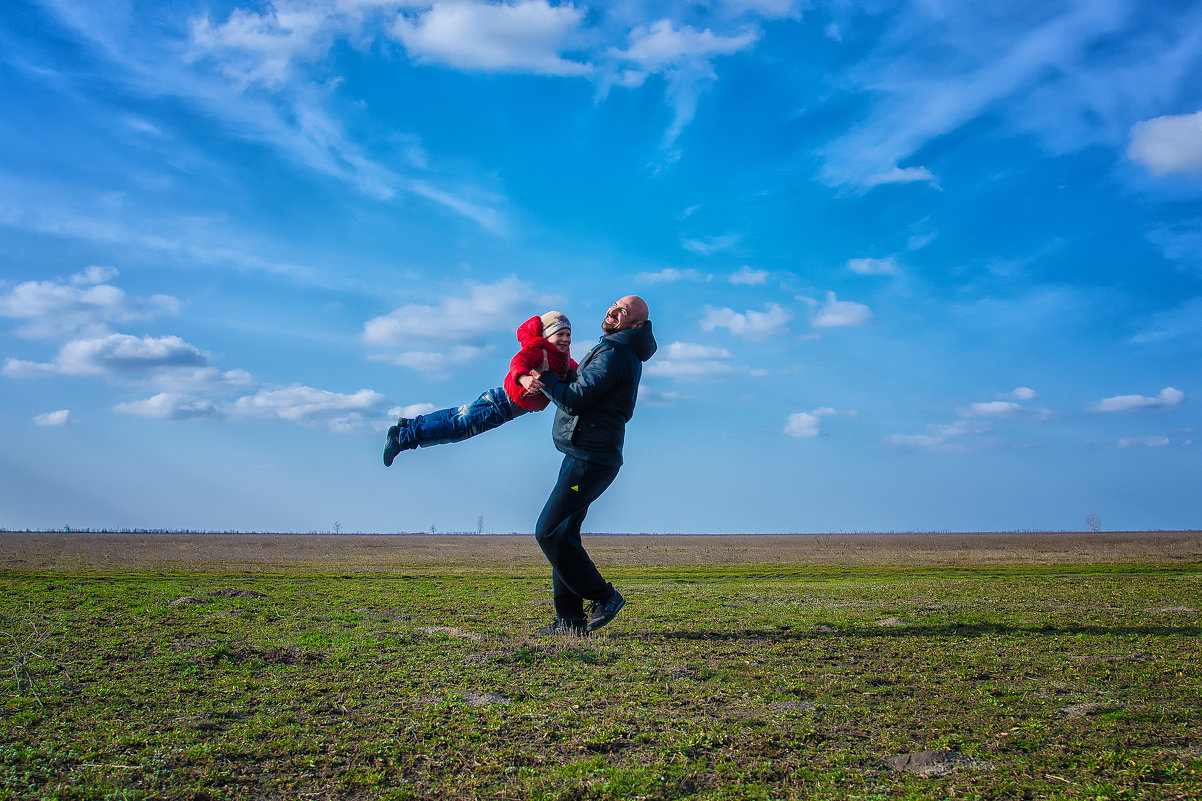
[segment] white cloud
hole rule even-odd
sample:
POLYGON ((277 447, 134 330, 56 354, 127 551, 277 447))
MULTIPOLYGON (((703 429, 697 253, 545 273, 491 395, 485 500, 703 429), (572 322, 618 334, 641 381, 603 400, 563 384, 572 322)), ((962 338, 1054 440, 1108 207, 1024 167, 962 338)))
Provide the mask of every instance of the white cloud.
POLYGON ((701 379, 729 375, 738 371, 730 362, 733 356, 729 350, 720 347, 674 341, 657 353, 656 358, 647 364, 645 371, 647 375, 665 377, 676 379, 701 379))
POLYGON ((1032 400, 1038 397, 1038 392, 1031 388, 1027 387, 1018 387, 1010 393, 1010 396, 1018 400, 1032 400))
POLYGON ((363 338, 367 345, 395 352, 375 355, 371 358, 432 373, 444 372, 447 367, 466 364, 489 349, 486 335, 501 331, 515 331, 521 322, 555 304, 555 298, 539 292, 513 276, 492 284, 470 284, 465 295, 444 296, 432 304, 408 304, 364 323, 363 338))
POLYGON ((818 308, 811 323, 817 328, 844 327, 863 326, 874 322, 874 315, 868 306, 860 303, 849 301, 839 301, 834 292, 827 292, 826 301, 818 308))
POLYGON ((460 69, 518 71, 561 76, 585 76, 594 70, 590 64, 565 58, 560 54, 584 42, 575 41, 586 11, 571 4, 553 6, 543 0, 523 0, 511 3, 468 3, 436 2, 429 8, 397 19, 392 32, 403 41, 410 54, 421 60, 443 63, 460 69))
POLYGON ((323 425, 336 432, 346 432, 371 427, 386 408, 387 398, 373 390, 363 389, 351 394, 338 393, 301 385, 294 385, 281 389, 262 389, 254 395, 244 396, 223 407, 222 413, 236 419, 280 419, 308 425, 323 425))
POLYGON ((674 405, 682 396, 681 392, 673 391, 666 391, 650 386, 644 385, 639 386, 638 393, 638 402, 640 406, 667 407, 674 405))
POLYGON ((178 393, 162 392, 144 400, 122 403, 114 407, 114 412, 152 418, 178 420, 200 417, 217 416, 219 412, 215 404, 209 400, 178 393))
POLYGON ((918 167, 900 168, 895 166, 888 170, 867 176, 864 180, 864 188, 872 188, 880 185, 921 182, 929 183, 938 188, 938 183, 933 173, 927 167, 918 167))
POLYGON ((1191 114, 1158 117, 1137 123, 1132 127, 1127 155, 1147 168, 1156 175, 1164 175, 1170 173, 1202 173, 1202 111, 1191 114))
POLYGON ((397 366, 405 367, 434 375, 445 375, 449 368, 467 365, 493 349, 486 347, 477 347, 458 345, 439 351, 411 351, 395 354, 375 354, 368 357, 374 361, 380 361, 397 366))
POLYGON ((711 277, 692 268, 679 269, 675 268, 666 268, 657 272, 651 273, 644 272, 637 274, 636 280, 648 283, 669 283, 686 280, 693 281, 709 281, 711 277))
POLYGON ((770 337, 787 333, 786 324, 794 317, 791 312, 774 303, 768 303, 763 311, 749 310, 743 313, 738 313, 729 308, 712 308, 707 306, 701 324, 702 330, 709 331, 719 328, 728 328, 733 335, 755 339, 770 337))
POLYGON ((18 335, 29 339, 64 338, 83 334, 94 336, 107 333, 108 323, 145 319, 162 314, 172 314, 178 311, 179 303, 171 296, 157 295, 144 299, 131 299, 119 288, 103 282, 116 276, 116 269, 90 266, 83 272, 72 276, 67 283, 49 281, 39 282, 31 281, 18 284, 0 297, 0 316, 22 321, 17 330, 18 335))
POLYGON ((369 429, 378 427, 377 419, 383 414, 386 403, 385 397, 367 388, 351 394, 338 393, 300 385, 293 385, 282 389, 261 389, 254 394, 240 397, 229 403, 220 404, 206 398, 182 393, 162 392, 144 400, 118 404, 113 411, 138 416, 174 420, 208 417, 237 420, 266 420, 279 419, 306 425, 324 426, 339 433, 369 429))
POLYGON ((73 422, 69 410, 64 409, 37 415, 33 418, 34 422, 37 426, 48 427, 54 427, 63 426, 73 422))
POLYGON ((847 263, 847 267, 851 272, 862 275, 897 275, 900 271, 897 264, 896 257, 891 256, 884 258, 852 258, 847 263))
POLYGON ((764 285, 767 281, 769 275, 766 271, 753 269, 744 264, 741 268, 729 277, 730 283, 737 285, 764 285))
POLYGON ((729 55, 751 47, 758 40, 758 34, 748 27, 733 37, 716 34, 708 29, 699 31, 687 25, 677 28, 670 19, 662 19, 653 23, 636 26, 631 32, 627 48, 610 47, 609 55, 620 63, 625 62, 633 66, 615 70, 607 81, 625 86, 638 86, 650 74, 662 74, 667 84, 667 97, 673 108, 673 119, 663 138, 663 147, 670 147, 693 119, 700 96, 708 84, 717 78, 711 61, 720 56, 729 55))
POLYGON ((394 418, 411 418, 437 411, 438 407, 433 404, 426 402, 422 402, 403 406, 394 407, 388 410, 388 416, 394 418))
POLYGON ((52 363, 38 363, 9 359, 1 372, 12 377, 33 377, 51 375, 93 375, 115 377, 145 375, 162 369, 205 367, 209 361, 209 355, 175 336, 155 337, 140 337, 124 334, 110 334, 103 337, 73 340, 64 345, 52 363))
POLYGON ((699 60, 707 60, 716 56, 733 54, 750 46, 758 39, 758 33, 748 28, 736 36, 724 36, 715 34, 709 29, 699 31, 689 26, 677 28, 670 19, 662 19, 653 23, 638 26, 630 33, 628 49, 614 50, 615 54, 649 71, 660 71, 683 62, 699 60))
POLYGON ((789 415, 785 426, 783 430, 786 435, 797 438, 805 438, 817 436, 821 431, 819 417, 809 412, 797 412, 789 415))
POLYGON ((797 438, 808 438, 818 436, 822 433, 821 418, 828 416, 840 414, 855 415, 855 412, 842 412, 830 407, 821 407, 808 412, 797 412, 789 415, 783 431, 786 435, 797 438))
POLYGON ((963 413, 969 417, 1010 417, 1021 411, 1023 407, 1018 403, 1010 401, 975 402, 963 413))
POLYGON ((294 62, 314 59, 322 55, 332 39, 335 30, 342 26, 333 9, 316 4, 307 8, 280 0, 260 13, 235 7, 225 22, 215 25, 207 16, 192 19, 190 32, 191 58, 220 56, 219 70, 242 88, 256 84, 277 90, 291 78, 294 62))
POLYGON ((1136 395, 1126 395, 1109 397, 1097 402, 1087 405, 1086 409, 1090 411, 1103 412, 1125 412, 1143 409, 1168 408, 1177 406, 1184 402, 1185 398, 1184 393, 1172 387, 1164 387, 1157 396, 1151 397, 1136 395))

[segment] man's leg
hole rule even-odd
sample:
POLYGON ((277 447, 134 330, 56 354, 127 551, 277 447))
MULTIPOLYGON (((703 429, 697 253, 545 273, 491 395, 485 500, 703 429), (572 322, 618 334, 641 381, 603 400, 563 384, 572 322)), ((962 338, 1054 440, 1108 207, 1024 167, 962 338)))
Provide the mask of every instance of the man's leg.
POLYGON ((582 544, 580 530, 590 504, 600 496, 616 477, 619 468, 587 462, 565 455, 557 482, 536 524, 536 538, 552 568, 553 587, 557 616, 570 620, 583 618, 583 599, 603 602, 613 594, 613 588, 600 574, 582 544))

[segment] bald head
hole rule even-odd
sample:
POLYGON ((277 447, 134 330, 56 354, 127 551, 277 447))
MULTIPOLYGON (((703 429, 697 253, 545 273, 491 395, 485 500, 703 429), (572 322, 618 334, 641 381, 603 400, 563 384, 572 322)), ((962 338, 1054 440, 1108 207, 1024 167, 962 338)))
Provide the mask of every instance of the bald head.
POLYGON ((607 312, 602 325, 602 330, 608 334, 624 330, 642 327, 647 323, 649 316, 649 308, 643 299, 633 294, 622 298, 613 304, 607 312))

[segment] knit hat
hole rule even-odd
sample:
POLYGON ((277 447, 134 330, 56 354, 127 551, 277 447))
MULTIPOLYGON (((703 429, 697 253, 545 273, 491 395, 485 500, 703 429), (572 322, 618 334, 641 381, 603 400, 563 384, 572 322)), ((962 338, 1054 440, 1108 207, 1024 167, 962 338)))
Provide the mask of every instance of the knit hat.
POLYGON ((561 312, 552 310, 540 316, 542 327, 542 334, 543 338, 548 338, 557 331, 563 329, 571 329, 571 324, 568 318, 561 312))

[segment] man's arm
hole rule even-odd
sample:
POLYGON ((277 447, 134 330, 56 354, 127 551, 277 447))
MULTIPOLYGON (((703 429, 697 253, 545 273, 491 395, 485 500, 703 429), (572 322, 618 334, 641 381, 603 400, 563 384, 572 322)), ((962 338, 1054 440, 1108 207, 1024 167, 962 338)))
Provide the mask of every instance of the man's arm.
POLYGON ((551 372, 543 372, 539 377, 543 393, 549 397, 554 404, 568 414, 577 415, 586 411, 609 393, 622 379, 623 370, 620 357, 615 358, 615 352, 612 347, 596 354, 584 368, 578 371, 574 380, 567 382, 560 379, 551 372))

